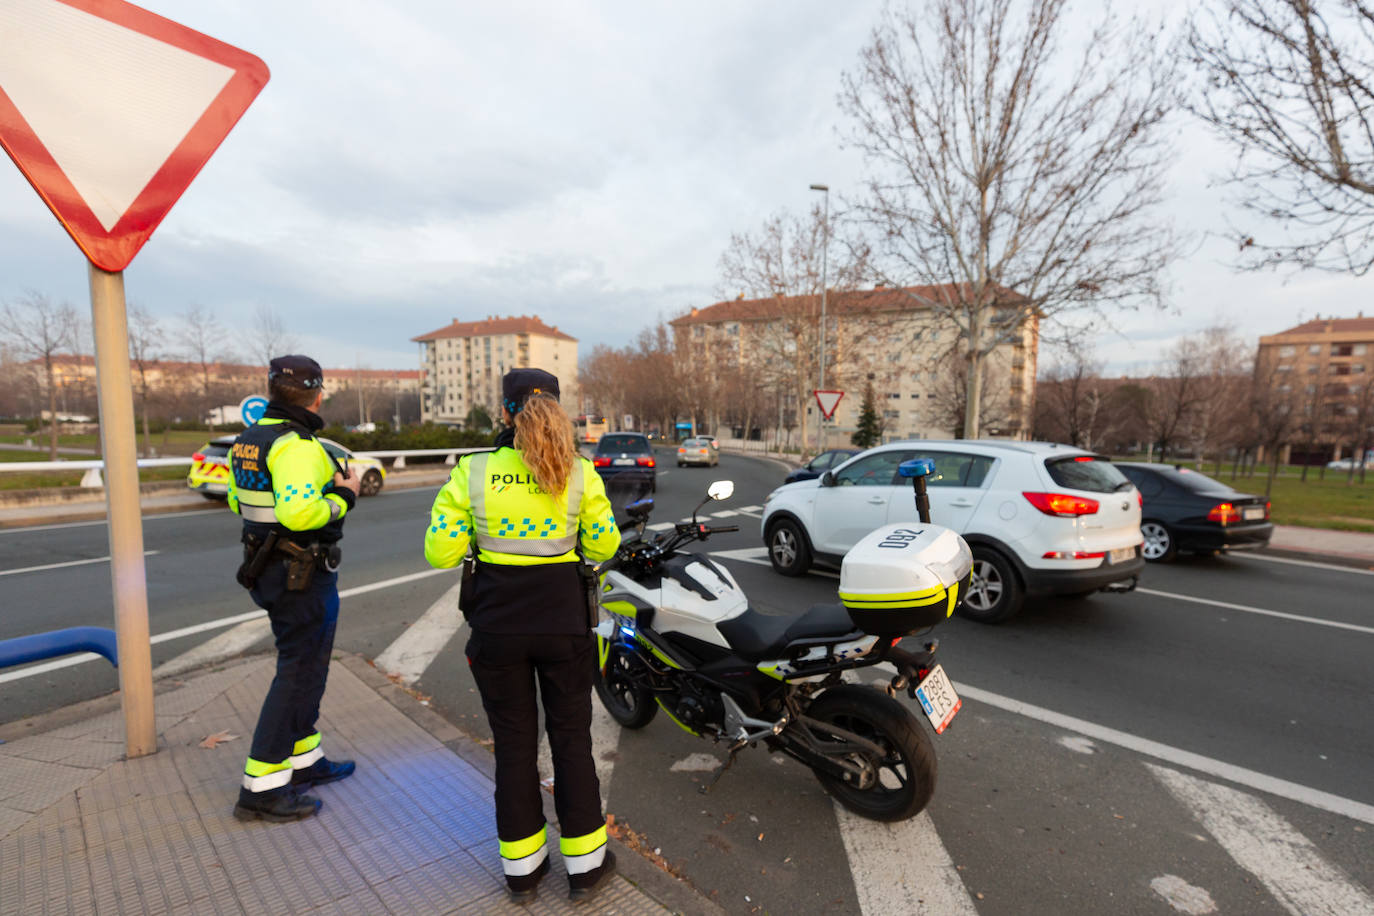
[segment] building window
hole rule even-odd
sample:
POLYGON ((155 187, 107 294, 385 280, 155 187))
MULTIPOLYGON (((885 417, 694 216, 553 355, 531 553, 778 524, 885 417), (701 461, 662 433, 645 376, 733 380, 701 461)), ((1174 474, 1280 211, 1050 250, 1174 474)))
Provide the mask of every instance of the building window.
POLYGON ((920 397, 921 396, 917 393, 912 393, 908 396, 912 399, 919 399, 920 397))
POLYGON ((1352 348, 1352 355, 1361 356, 1365 355, 1367 351, 1367 344, 1355 344, 1352 348))
POLYGON ((887 396, 888 399, 900 399, 901 396, 900 393, 888 393, 887 396))
POLYGON ((1311 355, 1319 355, 1321 352, 1321 344, 1313 344, 1308 346, 1308 353, 1311 355))
POLYGON ((884 419, 889 419, 894 420, 900 418, 900 411, 894 410, 885 410, 883 413, 884 419))
POLYGON ((1279 357, 1293 357, 1296 353, 1296 347, 1289 345, 1279 347, 1279 357))
POLYGON ((1348 344, 1333 344, 1329 355, 1341 357, 1351 356, 1353 352, 1353 346, 1348 344))
POLYGON ((1276 371, 1281 372, 1290 372, 1293 367, 1289 364, 1281 364, 1276 367, 1276 371))

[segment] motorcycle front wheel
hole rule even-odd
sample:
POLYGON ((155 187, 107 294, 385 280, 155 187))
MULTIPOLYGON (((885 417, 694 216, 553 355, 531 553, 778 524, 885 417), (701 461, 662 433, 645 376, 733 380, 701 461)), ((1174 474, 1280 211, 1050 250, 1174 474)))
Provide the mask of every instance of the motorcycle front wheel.
MULTIPOLYGON (((634 729, 643 728, 653 719, 659 708, 654 701, 651 690, 638 686, 633 677, 638 660, 618 642, 610 645, 604 670, 597 668, 595 676, 595 689, 603 705, 614 720, 624 727, 634 729)), ((598 648, 603 648, 604 640, 598 636, 598 648)))
MULTIPOLYGON (((901 821, 915 816, 923 810, 933 795, 937 774, 936 756, 931 739, 909 711, 895 700, 865 686, 844 685, 825 690, 807 709, 808 716, 834 725, 870 741, 884 750, 880 756, 867 747, 856 746, 844 759, 866 771, 866 784, 861 786, 817 769, 813 771, 825 789, 846 808, 860 816, 879 821, 901 821)), ((823 741, 842 742, 839 737, 817 733, 823 741)))

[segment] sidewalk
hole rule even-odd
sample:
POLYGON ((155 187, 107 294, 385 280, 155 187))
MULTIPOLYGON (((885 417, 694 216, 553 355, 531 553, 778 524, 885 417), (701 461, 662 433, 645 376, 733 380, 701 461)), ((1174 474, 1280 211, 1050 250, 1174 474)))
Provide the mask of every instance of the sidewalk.
POLYGON ((1374 534, 1369 533, 1275 525, 1269 549, 1303 554, 1314 560, 1333 559, 1352 561, 1374 566, 1374 534))
POLYGON ((156 700, 159 753, 125 761, 121 712, 113 712, 0 745, 0 916, 58 913, 189 914, 337 913, 342 914, 616 913, 721 912, 718 907, 614 840, 620 872, 591 904, 576 908, 567 900, 566 882, 549 813, 552 868, 535 903, 522 909, 507 902, 497 854, 491 754, 355 656, 335 656, 319 722, 330 756, 358 760, 355 776, 314 790, 325 802, 317 816, 292 824, 241 823, 231 816, 252 728, 275 662, 262 656, 191 678, 156 700), (223 731, 238 737, 207 750, 203 739, 223 731))

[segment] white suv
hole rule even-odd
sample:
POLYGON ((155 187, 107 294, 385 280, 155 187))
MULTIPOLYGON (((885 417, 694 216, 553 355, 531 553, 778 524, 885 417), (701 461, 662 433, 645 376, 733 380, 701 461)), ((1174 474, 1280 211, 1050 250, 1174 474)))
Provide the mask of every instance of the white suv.
POLYGON ((1131 589, 1143 568, 1140 494, 1119 470, 1103 457, 1069 446, 1046 443, 979 440, 893 442, 861 453, 818 478, 784 485, 769 495, 762 518, 762 533, 773 567, 782 575, 800 576, 814 563, 838 567, 845 553, 869 532, 885 524, 918 521, 911 483, 896 475, 900 463, 915 458, 933 458, 936 472, 927 478, 932 523, 958 531, 973 549, 973 580, 961 606, 963 616, 985 623, 1001 622, 1019 612, 1025 595, 1086 595, 1104 588, 1131 589))

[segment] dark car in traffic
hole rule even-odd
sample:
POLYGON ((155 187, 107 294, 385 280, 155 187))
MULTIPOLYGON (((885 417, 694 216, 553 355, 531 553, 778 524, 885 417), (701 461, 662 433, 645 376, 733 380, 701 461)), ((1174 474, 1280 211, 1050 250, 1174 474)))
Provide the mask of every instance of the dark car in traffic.
POLYGON ((819 477, 826 471, 837 467, 849 458, 860 453, 860 449, 841 448, 828 450, 819 454, 804 465, 789 472, 785 478, 783 483, 791 483, 796 481, 813 479, 819 477))
POLYGON ((1137 487, 1142 497, 1141 531, 1144 538, 1142 553, 1148 562, 1169 562, 1181 551, 1205 554, 1266 547, 1273 533, 1269 503, 1262 497, 1244 493, 1202 473, 1181 466, 1123 462, 1112 462, 1137 487))
POLYGON ((615 432, 601 435, 592 457, 593 465, 604 481, 613 505, 618 508, 633 500, 656 491, 656 461, 650 441, 645 434, 634 432, 615 432))

